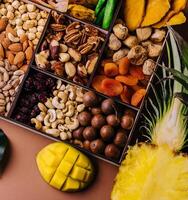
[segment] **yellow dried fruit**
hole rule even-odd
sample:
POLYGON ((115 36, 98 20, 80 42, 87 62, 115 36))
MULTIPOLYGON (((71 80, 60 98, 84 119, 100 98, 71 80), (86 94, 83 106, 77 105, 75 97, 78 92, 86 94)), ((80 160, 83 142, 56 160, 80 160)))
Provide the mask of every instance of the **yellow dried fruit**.
POLYGON ((127 0, 125 1, 124 14, 124 19, 128 28, 132 31, 139 27, 143 19, 144 15, 146 1, 144 0, 127 0))
MULTIPOLYGON (((152 25, 160 21, 166 14, 169 10, 170 8, 170 4, 168 0, 148 0, 147 6, 146 9, 146 14, 142 23, 141 26, 144 27, 152 25)), ((136 13, 135 16, 137 16, 136 13)))
POLYGON ((22 64, 25 58, 25 56, 24 52, 21 52, 17 53, 14 59, 14 65, 22 64))
POLYGON ((16 43, 9 45, 8 49, 14 52, 18 52, 22 51, 22 45, 19 43, 16 43))
POLYGON ((78 19, 83 20, 91 21, 91 22, 95 20, 95 12, 92 10, 81 5, 74 4, 70 4, 68 8, 69 13, 74 17, 78 19))
POLYGON ((94 175, 94 169, 92 164, 90 160, 83 154, 74 148, 66 144, 62 143, 58 142, 60 143, 54 143, 47 146, 39 152, 36 159, 38 168, 39 168, 40 173, 45 181, 51 185, 53 187, 59 190, 69 192, 73 192, 81 190, 85 188, 90 184, 93 179, 94 175))
POLYGON ((187 0, 174 0, 172 4, 172 10, 170 10, 164 18, 159 22, 152 27, 157 28, 161 28, 165 26, 167 26, 167 22, 171 19, 169 18, 172 18, 172 16, 178 13, 182 10, 185 9, 187 0))
POLYGON ((183 12, 181 12, 175 15, 171 18, 170 19, 167 23, 168 26, 170 26, 182 24, 186 22, 186 18, 183 12))
POLYGON ((172 11, 173 9, 176 13, 180 12, 180 11, 185 9, 187 2, 187 0, 174 0, 172 6, 172 11))

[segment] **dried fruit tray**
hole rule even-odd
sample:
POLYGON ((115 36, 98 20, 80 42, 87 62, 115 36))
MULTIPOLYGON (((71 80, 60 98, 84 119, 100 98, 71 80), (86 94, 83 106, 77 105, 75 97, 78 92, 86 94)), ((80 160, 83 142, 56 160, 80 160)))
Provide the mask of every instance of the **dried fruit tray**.
MULTIPOLYGON (((112 23, 108 31, 107 31, 83 21, 74 18, 66 14, 57 13, 49 9, 49 15, 39 41, 33 54, 27 70, 22 80, 9 111, 6 116, 0 116, 1 119, 5 120, 29 130, 35 133, 56 141, 63 141, 68 143, 89 155, 93 156, 115 165, 119 165, 123 159, 139 118, 143 106, 144 100, 140 103, 139 107, 134 106, 127 102, 123 102, 118 98, 114 98, 113 111, 105 110, 105 106, 101 105, 107 100, 110 100, 107 95, 93 89, 92 84, 93 80, 98 72, 99 66, 104 58, 107 45, 112 29, 119 14, 122 2, 120 1, 116 9, 112 23), (73 78, 77 72, 74 68, 74 63, 81 61, 86 65, 91 66, 92 62, 92 69, 87 79, 85 79, 83 67, 79 65, 79 77, 75 81, 73 78), (101 107, 96 109, 96 104, 91 103, 87 105, 83 103, 84 94, 88 92, 97 96, 91 98, 95 99, 101 107), (83 127, 79 127, 77 121, 83 126, 89 126, 90 129, 84 130, 84 137, 80 136, 80 132, 74 132, 74 137, 72 140, 71 130, 75 129, 74 125, 78 129, 83 131, 83 127), (63 119, 67 129, 61 126, 58 132, 56 128, 60 123, 61 117, 58 117, 63 109, 65 109, 67 118, 63 119), (60 62, 55 62, 58 41, 63 41, 61 45, 60 62), (90 44, 81 43, 77 43, 77 39, 74 34, 79 34, 85 32, 81 35, 79 41, 91 39, 90 44), (59 63, 61 69, 61 62, 69 63, 68 67, 63 71, 59 70, 59 63), (49 60, 46 59, 46 55, 52 59, 50 65, 55 65, 50 70, 49 66, 49 60), (60 121, 56 124, 53 118, 54 110, 55 108, 56 118, 60 121), (58 98, 62 98, 65 104, 59 105, 58 98), (106 121, 114 127, 113 131, 106 125, 106 121), (78 110, 74 113, 71 113, 72 105, 78 110), (127 126, 127 116, 132 118, 128 122, 132 124, 127 126), (122 132, 127 134, 127 138, 122 137, 122 132), (83 51, 80 55, 75 48, 80 48, 79 51, 83 51), (44 126, 37 122, 42 121, 46 124, 44 126), (101 119, 101 111, 106 117, 101 119), (67 54, 67 48, 73 50, 67 54), (102 130, 97 130, 103 126, 107 126, 102 130), (113 118, 118 112, 119 123, 117 117, 113 118), (52 126, 52 130, 48 130, 48 126, 52 126), (88 121, 89 117, 93 119, 89 123, 88 121), (120 134, 116 137, 117 129, 120 134), (91 51, 95 51, 88 55, 86 54, 91 51), (110 132, 112 136, 105 135, 110 132), (62 76, 67 73, 69 76, 62 76), (50 119, 53 125, 49 124, 50 119), (112 146, 112 137, 114 143, 112 146), (69 69, 73 68, 73 72, 69 69), (124 141, 122 145, 121 141, 124 141)), ((35 4, 41 9, 47 10, 43 6, 35 4)), ((158 56, 155 65, 160 61, 160 56, 158 56)), ((154 75, 151 75, 148 82, 152 81, 154 75)), ((146 93, 150 87, 150 84, 147 84, 146 93)), ((33 3, 28 1, 23 1, 26 2, 33 3)))

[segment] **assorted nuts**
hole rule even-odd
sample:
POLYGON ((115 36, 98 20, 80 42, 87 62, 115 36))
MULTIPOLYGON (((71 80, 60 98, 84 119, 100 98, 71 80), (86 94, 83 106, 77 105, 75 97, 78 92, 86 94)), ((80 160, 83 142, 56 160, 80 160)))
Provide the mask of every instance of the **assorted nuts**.
POLYGON ((50 27, 42 44, 41 43, 40 51, 36 54, 35 59, 36 64, 38 68, 54 72, 57 76, 64 77, 77 83, 86 85, 90 75, 92 74, 96 65, 99 55, 100 48, 104 39, 104 35, 100 31, 89 25, 85 25, 79 22, 74 22, 62 15, 57 14, 56 12, 52 12, 53 19, 51 23, 50 22, 50 27))
POLYGON ((21 83, 24 76, 24 71, 20 69, 19 69, 15 66, 11 66, 6 59, 5 61, 0 61, 0 115, 5 115, 6 117, 9 111, 10 111, 11 105, 14 99, 20 83, 21 83))
MULTIPOLYGON (((18 42, 18 38, 19 37, 25 35, 27 35, 28 38, 32 43, 35 48, 37 45, 44 27, 48 16, 48 13, 45 11, 39 10, 36 6, 32 4, 28 4, 21 1, 15 0, 3 0, 1 4, 0 5, 0 17, 2 22, 0 22, 0 26, 3 25, 3 21, 7 21, 13 28, 13 30, 9 31, 9 35, 7 37, 13 42, 18 42), (18 37, 17 37, 15 37, 15 33, 16 33, 18 37)), ((0 32, 2 28, 1 26, 0 30, 0 32)))
POLYGON ((34 124, 35 128, 44 132, 50 135, 55 137, 59 137, 63 140, 70 140, 72 137, 72 131, 78 128, 79 126, 78 116, 80 112, 82 112, 85 108, 85 107, 83 103, 83 97, 84 93, 82 89, 68 84, 68 85, 63 84, 62 81, 58 80, 52 97, 47 99, 47 101, 43 103, 38 103, 38 107, 40 111, 40 112, 36 117, 31 119, 31 123, 34 124))

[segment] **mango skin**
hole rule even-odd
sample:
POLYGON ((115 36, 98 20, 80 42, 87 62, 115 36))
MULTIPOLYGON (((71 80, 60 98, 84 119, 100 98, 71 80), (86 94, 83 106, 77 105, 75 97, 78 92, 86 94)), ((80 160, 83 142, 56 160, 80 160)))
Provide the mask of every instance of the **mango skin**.
POLYGON ((69 145, 60 142, 56 142, 45 147, 37 154, 36 160, 39 171, 44 180, 53 187, 59 190, 66 192, 74 192, 79 191, 84 189, 91 183, 94 178, 94 169, 93 165, 89 159, 82 153, 69 145))

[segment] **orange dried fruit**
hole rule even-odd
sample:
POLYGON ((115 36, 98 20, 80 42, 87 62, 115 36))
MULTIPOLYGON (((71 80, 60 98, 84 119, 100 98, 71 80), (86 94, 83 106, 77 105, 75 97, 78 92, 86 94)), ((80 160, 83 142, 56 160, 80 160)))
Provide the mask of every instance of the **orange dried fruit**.
POLYGON ((118 62, 117 60, 117 64, 119 65, 119 74, 122 75, 126 75, 128 73, 130 65, 130 62, 128 58, 127 57, 123 57, 125 58, 121 58, 118 62))
POLYGON ((101 86, 103 91, 104 91, 103 93, 111 97, 118 96, 122 93, 123 89, 123 88, 122 84, 118 81, 113 79, 107 78, 102 81, 102 85, 101 86))
POLYGON ((129 70, 129 72, 131 75, 139 80, 144 80, 145 77, 144 76, 143 71, 141 66, 131 66, 129 70))
POLYGON ((133 95, 131 99, 131 105, 135 106, 136 108, 138 106, 146 94, 146 90, 144 89, 140 89, 136 91, 133 95))
POLYGON ((124 85, 133 86, 138 84, 138 78, 135 77, 131 75, 128 75, 124 76, 116 76, 115 79, 120 82, 126 84, 124 85))
POLYGON ((126 86, 124 86, 123 89, 122 93, 120 95, 121 101, 125 103, 130 104, 130 99, 131 93, 130 89, 126 86))
POLYGON ((102 81, 107 78, 106 76, 102 75, 99 75, 95 76, 92 83, 92 87, 97 91, 101 93, 103 93, 102 86, 101 88, 102 84, 102 81))
POLYGON ((118 67, 115 63, 106 63, 104 67, 104 71, 105 75, 109 77, 113 77, 117 75, 118 75, 118 70, 119 72, 118 67))

